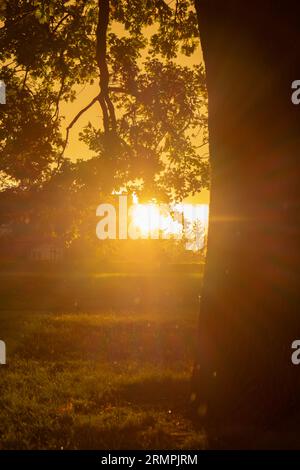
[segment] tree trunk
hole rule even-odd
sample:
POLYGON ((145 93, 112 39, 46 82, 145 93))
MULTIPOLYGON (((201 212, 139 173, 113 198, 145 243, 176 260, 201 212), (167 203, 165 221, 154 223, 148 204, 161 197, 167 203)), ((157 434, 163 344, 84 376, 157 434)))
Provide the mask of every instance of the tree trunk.
POLYGON ((201 40, 206 67, 209 104, 209 124, 212 179, 207 261, 201 305, 198 355, 194 378, 199 415, 206 415, 208 419, 248 425, 274 424, 285 418, 300 405, 300 368, 291 363, 292 341, 300 337, 300 106, 293 105, 291 99, 293 81, 300 78, 300 2, 291 0, 195 0, 201 40))

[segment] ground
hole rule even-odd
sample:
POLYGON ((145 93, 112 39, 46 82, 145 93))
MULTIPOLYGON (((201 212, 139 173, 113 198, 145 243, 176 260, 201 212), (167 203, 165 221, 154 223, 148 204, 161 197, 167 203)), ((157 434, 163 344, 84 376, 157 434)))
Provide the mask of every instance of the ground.
POLYGON ((91 276, 37 275, 37 273, 3 276, 1 284, 2 309, 0 313, 0 339, 5 341, 7 346, 7 365, 0 367, 1 380, 0 385, 0 449, 202 449, 206 447, 205 433, 200 429, 195 429, 189 417, 190 381, 193 360, 201 278, 200 274, 174 273, 128 275, 106 274, 91 276))

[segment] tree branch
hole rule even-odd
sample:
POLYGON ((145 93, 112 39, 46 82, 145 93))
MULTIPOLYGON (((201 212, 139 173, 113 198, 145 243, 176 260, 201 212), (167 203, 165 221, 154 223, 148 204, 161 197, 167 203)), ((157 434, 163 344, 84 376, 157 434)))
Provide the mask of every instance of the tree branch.
POLYGON ((90 103, 80 110, 69 124, 66 129, 66 135, 62 150, 57 161, 57 170, 59 169, 61 161, 64 155, 64 153, 68 143, 70 130, 72 129, 72 128, 83 114, 95 104, 99 99, 100 94, 96 96, 90 102, 90 103))
POLYGON ((100 95, 99 102, 102 109, 103 115, 104 132, 108 133, 111 130, 116 133, 116 118, 113 104, 109 96, 109 73, 106 59, 107 57, 107 32, 109 21, 109 12, 110 4, 109 0, 98 0, 98 21, 96 33, 97 42, 96 47, 96 58, 100 76, 100 95))
POLYGON ((68 13, 64 15, 56 25, 53 29, 51 33, 54 34, 62 23, 70 16, 70 13, 68 13))

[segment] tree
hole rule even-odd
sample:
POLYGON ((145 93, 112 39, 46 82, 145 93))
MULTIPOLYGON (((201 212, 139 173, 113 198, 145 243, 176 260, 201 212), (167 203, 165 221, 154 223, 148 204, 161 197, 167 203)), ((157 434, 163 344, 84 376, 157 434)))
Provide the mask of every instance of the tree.
MULTIPOLYGON (((176 1, 172 6, 161 0, 138 1, 84 0, 73 2, 46 0, 17 0, 9 1, 1 0, 0 57, 1 62, 0 77, 6 81, 7 105, 0 108, 0 164, 2 213, 7 214, 7 192, 15 198, 24 192, 33 193, 25 199, 31 202, 31 220, 42 217, 40 224, 60 225, 63 219, 71 224, 63 231, 70 237, 77 220, 94 217, 99 198, 105 199, 115 190, 122 188, 139 193, 146 199, 155 197, 159 200, 181 199, 208 186, 208 157, 201 155, 201 147, 207 143, 207 115, 205 77, 203 66, 180 66, 178 59, 179 52, 188 56, 194 52, 198 43, 196 17, 189 0, 176 1), (74 163, 68 160, 68 144, 74 126, 90 108, 98 106, 102 115, 97 126, 88 125, 82 129, 81 138, 93 154, 74 163), (79 86, 89 85, 99 82, 94 97, 74 116, 65 118, 61 112, 61 103, 74 101, 79 86), (72 200, 72 204, 58 204, 69 214, 64 218, 58 210, 56 224, 50 223, 49 214, 55 214, 53 203, 59 199, 47 196, 57 193, 65 201, 72 200), (34 207, 37 192, 44 206, 34 207), (151 29, 145 37, 145 28, 151 29), (84 204, 87 212, 82 214, 84 204)), ((62 228, 53 231, 62 232, 62 228)))
POLYGON ((180 66, 177 61, 179 44, 183 53, 190 56, 196 48, 196 19, 188 0, 176 2, 176 9, 161 0, 151 0, 142 4, 136 1, 91 0, 75 2, 24 0, 1 1, 0 19, 3 23, 0 29, 1 41, 0 51, 1 67, 0 75, 6 82, 8 93, 7 106, 1 108, 0 139, 0 171, 8 181, 26 188, 43 184, 62 165, 72 128, 91 106, 100 106, 102 119, 96 129, 90 126, 83 130, 81 138, 88 145, 99 162, 99 166, 91 164, 91 171, 98 171, 99 179, 105 167, 112 176, 110 186, 117 187, 138 180, 144 184, 143 193, 179 199, 208 185, 208 158, 199 158, 199 132, 206 143, 206 100, 205 77, 203 67, 180 66), (74 102, 78 85, 91 84, 99 79, 99 92, 71 119, 66 122, 60 111, 62 102, 74 102), (145 27, 154 29, 145 35, 145 27))
POLYGON ((291 82, 300 77, 300 45, 299 24, 300 4, 296 1, 272 0, 244 2, 237 0, 195 0, 199 28, 206 67, 209 104, 209 127, 212 180, 207 262, 201 306, 198 356, 194 377, 196 399, 200 414, 205 415, 209 422, 242 423, 256 426, 277 424, 299 408, 300 372, 291 362, 291 343, 300 336, 299 308, 300 302, 300 190, 299 184, 300 168, 299 153, 300 108, 291 103, 291 82))

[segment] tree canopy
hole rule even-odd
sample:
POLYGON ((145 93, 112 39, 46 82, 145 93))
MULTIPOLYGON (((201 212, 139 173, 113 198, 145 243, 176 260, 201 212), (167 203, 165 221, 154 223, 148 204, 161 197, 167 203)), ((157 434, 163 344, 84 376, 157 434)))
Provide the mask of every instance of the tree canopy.
POLYGON ((40 192, 55 195, 56 207, 68 206, 68 211, 80 201, 85 210, 91 204, 97 204, 96 194, 108 195, 123 188, 128 191, 134 191, 142 197, 169 200, 180 200, 208 186, 208 161, 202 147, 207 143, 207 100, 203 65, 181 65, 181 57, 193 55, 199 43, 196 18, 192 2, 188 0, 149 0, 145 1, 87 0, 74 1, 50 0, 2 0, 0 12, 0 78, 6 82, 7 104, 0 107, 0 166, 2 191, 17 197, 25 191, 34 195, 31 200, 40 192), (73 127, 92 106, 100 108, 101 117, 97 126, 90 123, 83 125, 80 138, 87 146, 90 156, 75 161, 67 151, 73 127), (78 86, 87 85, 96 89, 95 95, 76 115, 62 116, 61 104, 74 102, 77 98, 78 86), (63 204, 70 199, 74 204, 63 204))

